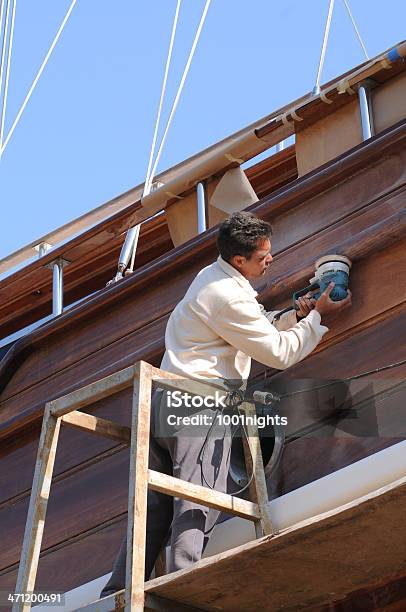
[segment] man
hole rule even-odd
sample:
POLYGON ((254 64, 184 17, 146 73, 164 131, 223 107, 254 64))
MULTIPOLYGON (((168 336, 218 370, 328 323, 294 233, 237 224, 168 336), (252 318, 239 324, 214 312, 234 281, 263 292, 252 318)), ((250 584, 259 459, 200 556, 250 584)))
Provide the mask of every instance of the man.
MULTIPOLYGON (((250 373, 251 357, 269 367, 283 370, 299 362, 312 352, 329 329, 321 324, 321 316, 339 312, 351 304, 351 294, 342 302, 333 302, 329 297, 333 284, 322 294, 317 302, 309 294, 298 300, 298 310, 283 314, 278 321, 273 320, 277 312, 267 312, 256 300, 257 293, 248 280, 259 278, 265 274, 272 261, 270 236, 272 226, 247 212, 235 213, 220 226, 217 245, 220 254, 216 262, 201 270, 169 318, 165 336, 166 349, 160 368, 189 379, 233 381, 246 381, 250 373)), ((154 414, 151 428, 150 467, 200 485, 208 485, 225 492, 228 471, 231 439, 228 431, 210 430, 210 441, 206 428, 199 437, 183 426, 168 431, 168 410, 162 394, 157 393, 152 402, 154 414)), ((201 557, 209 524, 215 522, 218 512, 197 504, 150 491, 148 498, 146 577, 148 579, 160 550, 171 529, 171 551, 168 571, 187 568, 201 557)), ((125 587, 125 539, 113 568, 113 575, 100 596, 105 595, 125 587)))

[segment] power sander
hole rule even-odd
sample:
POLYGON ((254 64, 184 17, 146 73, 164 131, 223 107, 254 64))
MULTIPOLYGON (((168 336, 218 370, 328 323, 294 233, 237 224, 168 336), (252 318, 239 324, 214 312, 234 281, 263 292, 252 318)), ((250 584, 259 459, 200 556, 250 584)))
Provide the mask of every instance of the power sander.
POLYGON ((346 298, 349 280, 349 272, 352 265, 351 261, 346 257, 341 255, 334 254, 323 256, 316 261, 315 267, 316 269, 314 277, 310 279, 310 284, 302 289, 293 293, 292 299, 293 305, 277 313, 274 319, 279 319, 282 314, 291 310, 298 310, 299 308, 296 302, 298 298, 305 295, 309 292, 314 292, 311 297, 317 300, 320 296, 327 288, 330 282, 334 282, 335 286, 330 294, 331 301, 340 301, 346 298))

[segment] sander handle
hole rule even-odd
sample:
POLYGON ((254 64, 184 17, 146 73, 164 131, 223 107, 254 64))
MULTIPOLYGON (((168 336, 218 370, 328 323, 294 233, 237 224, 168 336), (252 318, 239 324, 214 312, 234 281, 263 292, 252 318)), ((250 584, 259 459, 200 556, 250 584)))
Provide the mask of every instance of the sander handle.
POLYGON ((320 288, 318 283, 312 283, 306 287, 294 293, 293 294, 293 305, 286 308, 280 311, 275 315, 274 320, 279 320, 282 314, 284 314, 292 310, 298 310, 298 306, 296 304, 296 300, 310 291, 312 291, 320 288))

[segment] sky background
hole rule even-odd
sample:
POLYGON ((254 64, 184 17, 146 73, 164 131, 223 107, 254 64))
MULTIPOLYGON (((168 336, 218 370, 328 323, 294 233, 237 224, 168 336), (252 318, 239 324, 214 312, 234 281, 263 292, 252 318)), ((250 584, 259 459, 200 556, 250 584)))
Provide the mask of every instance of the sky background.
MULTIPOLYGON (((0 254, 1 258, 142 182, 145 177, 176 0, 79 0, 0 162, 0 254)), ((209 11, 179 105, 168 136, 158 171, 168 168, 311 90, 315 80, 329 0, 212 0, 209 11)), ((17 6, 5 133, 11 125, 68 8, 71 0, 17 0, 17 6)), ((376 55, 405 38, 406 1, 348 0, 370 56, 376 55)), ((336 0, 322 83, 365 61, 362 50, 356 38, 342 0, 336 0)), ((162 120, 165 125, 204 5, 204 0, 183 0, 162 120)))

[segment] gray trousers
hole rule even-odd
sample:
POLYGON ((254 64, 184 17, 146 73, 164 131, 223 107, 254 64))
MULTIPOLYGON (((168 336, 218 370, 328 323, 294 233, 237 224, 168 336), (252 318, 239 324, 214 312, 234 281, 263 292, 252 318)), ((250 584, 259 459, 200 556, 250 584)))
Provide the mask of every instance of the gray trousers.
MULTIPOLYGON (((226 492, 231 450, 231 435, 230 428, 217 423, 214 410, 206 410, 198 414, 208 414, 213 420, 215 426, 206 425, 195 428, 182 427, 174 428, 164 437, 157 437, 164 431, 160 426, 167 417, 168 409, 162 400, 162 393, 156 392, 152 399, 149 468, 203 486, 209 486, 221 492, 226 492)), ((146 540, 145 580, 149 579, 160 551, 166 544, 170 535, 170 557, 167 571, 171 572, 187 568, 200 559, 220 512, 193 502, 171 497, 149 489, 146 540)), ((126 535, 114 563, 112 576, 101 593, 101 598, 125 587, 126 549, 126 535)))

